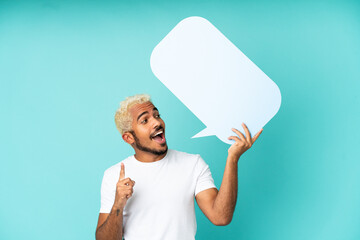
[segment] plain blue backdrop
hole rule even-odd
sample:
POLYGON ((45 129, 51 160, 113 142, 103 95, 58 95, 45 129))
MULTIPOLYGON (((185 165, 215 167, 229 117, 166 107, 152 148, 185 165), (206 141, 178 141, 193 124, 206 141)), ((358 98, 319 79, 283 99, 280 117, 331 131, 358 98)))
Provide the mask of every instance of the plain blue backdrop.
MULTIPOLYGON (((214 136, 195 139, 190 138, 205 127, 152 73, 150 67, 150 54, 159 41, 181 20, 190 16, 202 16, 211 22, 278 85, 282 94, 282 105, 277 115, 264 127, 264 131, 253 147, 240 158, 238 203, 231 224, 224 227, 213 226, 196 207, 198 227, 197 239, 294 240, 360 240, 360 153, 359 149, 360 31, 360 3, 355 1, 138 1, 0 1, 0 97, 1 107, 0 160, 0 238, 9 240, 22 239, 93 239, 100 206, 100 185, 104 170, 132 154, 132 148, 123 141, 114 124, 114 114, 120 102, 127 96, 139 93, 149 93, 166 123, 167 140, 170 148, 191 153, 199 153, 210 166, 216 185, 220 187, 229 145, 222 142, 214 136)), ((230 103, 236 112, 236 102, 230 103)))

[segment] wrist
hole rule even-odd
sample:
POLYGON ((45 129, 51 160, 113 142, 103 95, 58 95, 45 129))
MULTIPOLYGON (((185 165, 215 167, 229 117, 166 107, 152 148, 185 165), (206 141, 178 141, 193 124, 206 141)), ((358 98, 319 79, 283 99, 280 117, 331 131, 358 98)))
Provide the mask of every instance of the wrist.
POLYGON ((125 206, 126 205, 120 202, 119 203, 115 202, 113 206, 114 211, 115 210, 119 210, 123 211, 123 210, 125 206))
POLYGON ((237 164, 240 157, 240 156, 235 155, 233 154, 229 154, 227 160, 229 162, 237 164))

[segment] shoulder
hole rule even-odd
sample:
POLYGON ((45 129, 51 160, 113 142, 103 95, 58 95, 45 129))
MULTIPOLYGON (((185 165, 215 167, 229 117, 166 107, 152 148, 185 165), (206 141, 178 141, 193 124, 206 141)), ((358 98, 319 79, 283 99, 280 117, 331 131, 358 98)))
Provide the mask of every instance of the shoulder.
POLYGON ((182 165, 185 164, 192 167, 196 171, 202 171, 210 166, 206 163, 206 162, 201 156, 200 154, 194 154, 180 151, 174 150, 172 150, 173 152, 172 156, 174 156, 174 158, 178 163, 182 165))
POLYGON ((200 154, 189 153, 181 151, 175 150, 169 150, 170 152, 171 157, 170 158, 180 162, 182 163, 197 164, 197 163, 201 158, 200 154))
POLYGON ((181 151, 170 149, 169 148, 169 152, 172 156, 176 157, 189 158, 197 158, 201 155, 197 154, 194 154, 181 151))

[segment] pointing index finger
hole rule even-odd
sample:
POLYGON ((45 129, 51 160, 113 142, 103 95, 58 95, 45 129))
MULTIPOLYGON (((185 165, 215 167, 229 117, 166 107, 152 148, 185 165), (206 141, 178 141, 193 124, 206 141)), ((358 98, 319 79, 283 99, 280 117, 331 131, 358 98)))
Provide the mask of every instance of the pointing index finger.
POLYGON ((121 162, 121 166, 119 180, 121 180, 125 178, 125 170, 124 163, 121 162))

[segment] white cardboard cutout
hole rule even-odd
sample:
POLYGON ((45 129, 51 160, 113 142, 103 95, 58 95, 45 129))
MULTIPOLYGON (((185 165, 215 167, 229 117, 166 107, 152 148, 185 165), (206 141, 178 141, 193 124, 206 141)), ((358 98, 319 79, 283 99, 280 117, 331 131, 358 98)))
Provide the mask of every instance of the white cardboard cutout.
POLYGON ((278 86, 250 60, 216 28, 206 19, 199 17, 189 17, 179 22, 153 50, 150 61, 152 71, 159 80, 195 114, 207 127, 192 138, 215 135, 222 141, 229 144, 235 143, 233 140, 228 140, 228 136, 237 136, 230 128, 236 128, 245 135, 245 131, 241 125, 243 121, 249 129, 252 137, 278 112, 281 102, 281 95, 278 86))

